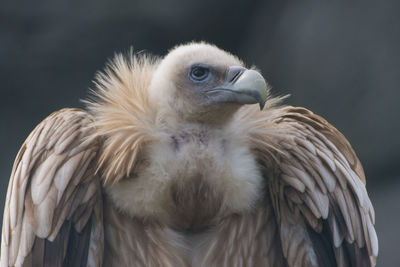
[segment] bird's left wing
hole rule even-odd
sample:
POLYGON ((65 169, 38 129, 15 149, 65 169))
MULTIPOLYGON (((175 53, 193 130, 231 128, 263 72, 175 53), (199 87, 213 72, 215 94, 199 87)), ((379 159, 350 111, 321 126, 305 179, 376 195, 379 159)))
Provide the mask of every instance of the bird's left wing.
POLYGON ((99 144, 97 138, 91 139, 87 138, 92 131, 90 115, 82 110, 74 109, 64 109, 50 115, 35 128, 23 144, 15 160, 9 184, 4 211, 1 246, 0 267, 15 266, 101 266, 103 249, 103 229, 101 192, 100 181, 95 172, 95 167, 93 163, 99 144))
POLYGON ((366 190, 364 173, 361 164, 350 145, 342 134, 322 118, 303 108, 286 107, 273 110, 267 120, 252 117, 256 124, 251 138, 252 146, 268 176, 268 186, 280 233, 283 252, 289 266, 369 266, 374 265, 378 250, 378 244, 374 226, 374 211, 366 190))

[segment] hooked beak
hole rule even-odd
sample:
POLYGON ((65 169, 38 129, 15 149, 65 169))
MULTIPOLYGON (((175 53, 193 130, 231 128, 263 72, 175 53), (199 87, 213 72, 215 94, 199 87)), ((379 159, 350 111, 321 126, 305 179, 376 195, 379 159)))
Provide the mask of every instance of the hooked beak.
POLYGON ((234 66, 229 68, 227 75, 227 80, 223 85, 219 86, 207 91, 206 94, 208 96, 212 103, 218 103, 227 102, 243 104, 252 104, 259 103, 260 109, 261 111, 266 103, 268 92, 268 87, 262 75, 258 72, 254 70, 249 70, 242 67, 234 66))

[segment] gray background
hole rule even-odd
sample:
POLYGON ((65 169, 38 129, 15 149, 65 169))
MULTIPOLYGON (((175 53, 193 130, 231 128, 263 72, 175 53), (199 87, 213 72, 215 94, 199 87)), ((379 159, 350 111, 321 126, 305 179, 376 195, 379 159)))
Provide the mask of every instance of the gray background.
POLYGON ((164 55, 173 45, 193 40, 206 40, 236 54, 249 64, 258 66, 273 87, 274 95, 292 94, 286 103, 306 107, 323 116, 340 130, 350 141, 365 167, 370 195, 376 209, 376 225, 380 242, 380 254, 377 266, 400 266, 400 252, 398 246, 400 235, 400 175, 398 169, 400 154, 400 87, 400 1, 393 0, 383 1, 277 1, 243 0, 219 1, 210 0, 196 1, 137 1, 73 0, 7 1, 0 3, 0 148, 0 208, 4 205, 5 193, 13 160, 21 144, 35 125, 51 112, 64 107, 83 107, 79 100, 85 98, 94 75, 116 51, 125 52, 132 46, 137 51, 143 50, 158 55, 164 55))

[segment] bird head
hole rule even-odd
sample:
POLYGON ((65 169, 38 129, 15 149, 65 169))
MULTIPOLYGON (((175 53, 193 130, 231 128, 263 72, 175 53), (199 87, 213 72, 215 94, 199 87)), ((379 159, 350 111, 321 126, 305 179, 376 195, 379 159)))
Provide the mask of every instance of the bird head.
POLYGON ((245 104, 259 104, 261 110, 267 100, 268 86, 261 74, 255 70, 245 68, 243 63, 235 56, 212 45, 201 43, 192 43, 179 46, 171 50, 169 54, 164 57, 154 74, 150 88, 150 95, 156 105, 167 109, 175 113, 173 117, 182 119, 187 122, 219 123, 228 121, 239 107, 245 104))

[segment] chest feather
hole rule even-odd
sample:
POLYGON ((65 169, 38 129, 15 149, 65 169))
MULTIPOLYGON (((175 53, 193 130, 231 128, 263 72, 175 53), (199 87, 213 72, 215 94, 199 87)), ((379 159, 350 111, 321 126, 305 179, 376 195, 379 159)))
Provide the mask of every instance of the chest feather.
POLYGON ((262 178, 255 159, 247 146, 234 139, 228 139, 221 135, 217 137, 204 134, 181 134, 179 135, 171 135, 151 146, 148 153, 149 157, 148 163, 130 179, 126 179, 107 189, 108 193, 118 206, 132 216, 137 217, 156 219, 167 224, 176 229, 182 230, 191 229, 200 229, 208 226, 217 220, 229 214, 249 211, 259 197, 262 186, 262 178))

